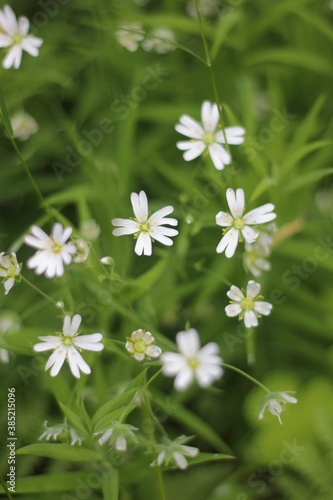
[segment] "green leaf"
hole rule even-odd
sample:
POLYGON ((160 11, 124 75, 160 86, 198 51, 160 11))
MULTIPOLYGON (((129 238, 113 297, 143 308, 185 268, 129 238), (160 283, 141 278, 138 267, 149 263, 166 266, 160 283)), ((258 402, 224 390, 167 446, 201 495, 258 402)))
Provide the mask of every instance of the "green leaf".
POLYGON ((88 461, 101 460, 102 456, 98 452, 94 450, 84 448, 80 446, 74 446, 63 444, 51 444, 44 443, 40 444, 35 444, 26 446, 17 450, 17 455, 34 455, 63 460, 83 462, 81 461, 88 461))
POLYGON ((271 187, 276 185, 276 181, 273 179, 269 177, 265 177, 258 183, 254 190, 250 199, 251 202, 255 200, 259 197, 271 187))
POLYGON ((230 452, 230 448, 228 446, 214 430, 206 422, 176 401, 173 402, 171 411, 170 407, 158 393, 154 390, 153 392, 156 396, 154 400, 154 403, 172 418, 176 421, 186 425, 189 431, 194 433, 204 439, 216 449, 218 449, 224 452, 230 452))
MULTIPOLYGON (((69 472, 50 474, 41 474, 30 476, 17 478, 16 483, 15 493, 20 494, 35 493, 62 492, 75 490, 81 482, 85 482, 89 473, 76 471, 74 472, 69 472)), ((90 488, 96 488, 95 483, 92 484, 88 483, 90 488)), ((98 470, 96 470, 97 474, 98 470)))
POLYGON ((333 174, 333 168, 326 168, 328 169, 323 169, 306 173, 298 177, 289 183, 285 188, 285 192, 289 193, 304 187, 309 184, 311 185, 317 181, 329 175, 333 174))
POLYGON ((201 453, 197 456, 188 459, 190 465, 198 464, 203 463, 214 461, 225 460, 233 460, 237 457, 231 455, 225 454, 204 453, 199 452, 201 453))
POLYGON ((241 21, 241 14, 235 11, 231 11, 225 15, 220 17, 220 22, 216 25, 215 36, 213 44, 211 50, 210 59, 211 57, 212 62, 218 54, 219 50, 221 46, 227 38, 229 33, 233 28, 236 25, 241 21))
POLYGON ((128 406, 129 406, 133 399, 137 390, 138 386, 142 385, 145 378, 145 374, 148 369, 145 369, 132 381, 128 385, 124 393, 118 396, 113 397, 113 398, 102 406, 95 414, 92 420, 93 428, 95 429, 96 424, 104 417, 119 409, 124 410, 128 406))
POLYGON ((324 141, 319 141, 308 144, 295 151, 291 154, 286 159, 281 166, 280 173, 282 175, 291 171, 293 167, 297 165, 300 160, 312 152, 325 147, 333 145, 333 142, 328 140, 322 140, 324 141))
POLYGON ((89 435, 80 417, 78 412, 76 413, 63 403, 59 402, 60 407, 63 412, 68 418, 71 424, 79 431, 85 436, 89 435))

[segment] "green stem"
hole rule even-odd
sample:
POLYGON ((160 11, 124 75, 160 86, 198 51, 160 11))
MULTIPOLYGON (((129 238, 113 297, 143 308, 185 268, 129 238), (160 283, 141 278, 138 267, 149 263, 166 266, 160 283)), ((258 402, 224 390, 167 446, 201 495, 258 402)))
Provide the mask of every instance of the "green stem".
POLYGON ((52 302, 53 305, 56 305, 56 301, 46 294, 40 289, 32 283, 22 275, 21 276, 22 280, 35 291, 49 301, 52 302))
POLYGON ((206 64, 208 68, 211 80, 215 101, 217 105, 220 119, 220 123, 225 144, 232 161, 231 150, 226 138, 224 122, 222 114, 222 108, 217 88, 215 77, 209 52, 208 45, 204 29, 204 25, 202 16, 199 9, 198 0, 196 0, 196 8, 200 24, 201 36, 204 48, 206 60, 206 64))
POLYGON ((246 345, 247 361, 249 365, 250 366, 255 364, 256 357, 255 352, 255 332, 253 328, 247 332, 246 339, 246 345))
POLYGON ((227 368, 236 372, 240 374, 246 378, 250 380, 255 384, 262 388, 263 390, 269 394, 271 394, 271 391, 263 384, 245 372, 240 369, 226 363, 223 363, 223 367, 227 368))
MULTIPOLYGON (((142 410, 145 418, 150 420, 155 421, 155 419, 151 407, 149 400, 146 394, 146 388, 150 382, 147 381, 147 375, 145 370, 144 375, 144 381, 141 393, 142 401, 142 410)), ((162 475, 160 467, 157 465, 154 467, 156 474, 158 486, 159 486, 160 496, 162 500, 166 500, 166 496, 163 481, 162 475)), ((156 444, 155 434, 153 428, 150 426, 148 426, 149 437, 154 444, 156 444)), ((156 452, 154 449, 154 460, 156 461, 157 455, 156 457, 156 452)))
POLYGON ((0 474, 0 482, 2 485, 4 489, 4 491, 7 497, 11 500, 13 499, 12 495, 11 494, 8 490, 8 488, 6 483, 2 476, 0 474))

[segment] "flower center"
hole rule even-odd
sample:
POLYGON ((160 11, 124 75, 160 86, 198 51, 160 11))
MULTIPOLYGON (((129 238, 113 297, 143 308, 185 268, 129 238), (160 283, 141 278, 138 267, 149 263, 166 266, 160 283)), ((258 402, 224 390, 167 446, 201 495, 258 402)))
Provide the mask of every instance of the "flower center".
POLYGON ((241 218, 238 217, 234 219, 233 224, 234 228, 239 230, 243 228, 244 226, 244 222, 242 218, 241 218))
POLYGON ((188 360, 188 366, 193 370, 195 370, 199 365, 199 361, 197 359, 193 358, 192 358, 188 360))
POLYGON ((56 254, 60 254, 62 250, 62 246, 58 243, 54 242, 52 246, 52 252, 56 254))
POLYGON ((133 343, 134 352, 135 351, 137 353, 144 353, 146 349, 146 345, 144 341, 145 340, 139 340, 133 343))
POLYGON ((23 39, 23 37, 22 36, 18 34, 14 34, 12 37, 13 46, 14 45, 19 44, 23 39))
POLYGON ((67 346, 71 345, 73 342, 73 338, 70 336, 63 336, 63 344, 67 346))
POLYGON ((149 232, 150 230, 150 225, 148 221, 146 222, 144 222, 140 224, 140 232, 149 232))
POLYGON ((211 132, 205 132, 202 139, 203 141, 206 145, 210 145, 214 143, 215 141, 215 134, 211 132))
POLYGON ((242 309, 248 311, 254 308, 254 302, 252 298, 247 296, 241 301, 241 305, 242 309))

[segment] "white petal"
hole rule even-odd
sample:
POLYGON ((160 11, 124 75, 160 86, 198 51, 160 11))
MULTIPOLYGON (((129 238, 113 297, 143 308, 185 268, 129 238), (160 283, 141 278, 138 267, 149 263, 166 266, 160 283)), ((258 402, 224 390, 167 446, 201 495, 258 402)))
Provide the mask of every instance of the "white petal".
POLYGON ((282 398, 287 402, 290 403, 295 404, 299 401, 294 397, 289 395, 290 394, 285 393, 281 393, 282 398))
POLYGON ((52 366, 50 373, 52 377, 56 376, 59 372, 65 360, 67 352, 67 349, 62 346, 60 346, 50 357, 45 367, 45 371, 46 370, 52 366))
MULTIPOLYGON (((195 141, 186 144, 189 144, 190 146, 187 150, 183 155, 183 158, 187 161, 191 161, 199 156, 203 153, 206 148, 206 145, 201 141, 195 141)), ((185 144, 183 143, 177 143, 177 147, 181 144, 185 144)))
POLYGON ((181 370, 186 366, 186 359, 179 353, 166 352, 161 354, 162 369, 162 373, 166 376, 174 376, 181 370))
POLYGON ((244 226, 241 230, 241 232, 246 242, 249 244, 253 243, 256 239, 258 235, 258 233, 248 226, 244 226))
POLYGON ((232 304, 230 304, 225 307, 225 312, 228 317, 233 317, 237 316, 242 312, 242 308, 240 304, 236 303, 232 304))
POLYGON ((199 449, 191 446, 185 445, 180 445, 182 449, 183 451, 184 449, 184 454, 186 453, 187 456, 195 457, 196 456, 199 454, 199 449))
POLYGON ((135 247, 135 253, 140 256, 143 254, 144 255, 150 256, 152 253, 152 244, 151 239, 148 233, 145 233, 141 232, 138 237, 137 240, 135 247))
POLYGON ((177 235, 178 235, 178 231, 174 229, 162 227, 163 226, 159 226, 154 229, 155 230, 151 229, 150 232, 151 237, 165 245, 169 246, 173 245, 173 240, 170 239, 169 236, 173 237, 177 235))
POLYGON ((217 170, 223 170, 225 165, 226 165, 230 164, 231 160, 231 158, 228 152, 220 145, 216 143, 214 143, 208 146, 208 150, 214 165, 217 170))
POLYGON ((5 294, 6 295, 7 295, 13 286, 15 282, 15 280, 14 278, 10 278, 6 280, 4 284, 5 294))
POLYGON ((81 337, 76 337, 74 340, 74 345, 79 348, 81 349, 93 351, 99 351, 103 350, 104 346, 104 345, 98 342, 104 337, 100 333, 96 333, 96 334, 85 335, 81 337))
POLYGON ((174 452, 173 454, 174 460, 178 467, 183 470, 187 468, 188 464, 188 462, 186 458, 182 454, 178 452, 174 452))
POLYGON ((193 382, 194 374, 192 369, 187 366, 178 372, 174 381, 174 388, 178 391, 182 391, 186 389, 193 382))
POLYGON ((218 245, 216 249, 217 253, 222 253, 225 249, 225 254, 227 258, 231 258, 234 254, 238 244, 238 238, 239 232, 236 228, 231 228, 223 237, 218 245))
POLYGON ((146 354, 150 357, 154 358, 158 357, 162 353, 162 349, 160 347, 153 345, 155 346, 148 346, 146 349, 146 354))
POLYGON ((71 325, 69 329, 69 334, 70 336, 74 336, 77 333, 82 320, 82 318, 79 314, 75 314, 72 319, 71 325))
POLYGON ((243 143, 244 142, 244 138, 245 130, 244 128, 237 126, 233 126, 235 127, 226 127, 225 129, 225 133, 228 145, 229 144, 234 145, 238 145, 243 143))
POLYGON ((225 212, 221 211, 216 215, 216 224, 223 227, 228 227, 232 225, 233 223, 233 219, 231 215, 225 212))
POLYGON ((253 311, 254 310, 248 310, 250 311, 245 311, 244 316, 244 322, 246 327, 248 328, 258 326, 258 321, 256 316, 253 311))
POLYGON ((155 224, 159 225, 161 220, 162 219, 167 215, 168 215, 173 212, 174 208, 171 206, 167 206, 163 208, 154 213, 149 219, 149 221, 151 224, 155 224))
POLYGON ((66 315, 64 319, 63 326, 62 330, 65 335, 70 335, 71 318, 70 315, 66 315))
POLYGON ((133 209, 136 219, 140 222, 146 222, 148 218, 148 202, 146 194, 143 190, 139 194, 135 193, 131 193, 131 201, 133 209))
POLYGON ((113 219, 111 223, 115 226, 124 226, 114 229, 111 233, 115 236, 119 236, 133 234, 137 233, 139 231, 140 227, 138 223, 134 221, 125 219, 113 219))
POLYGON ((64 273, 64 269, 63 262, 61 255, 57 255, 56 264, 57 262, 56 270, 55 272, 57 277, 61 277, 64 273))
POLYGON ((219 345, 214 342, 210 342, 201 348, 197 356, 201 359, 199 360, 203 360, 207 357, 216 358, 217 362, 222 362, 221 358, 218 357, 219 351, 219 345))
POLYGON ((237 302, 241 302, 241 300, 245 298, 243 293, 242 292, 237 286, 233 285, 232 285, 229 291, 227 292, 227 296, 232 300, 237 302))
POLYGON ((202 105, 201 112, 201 117, 204 129, 208 132, 214 132, 216 129, 218 125, 219 119, 219 113, 217 105, 215 104, 210 103, 210 101, 204 101, 202 105))
POLYGON ((89 365, 86 363, 80 354, 75 348, 74 346, 69 346, 68 349, 68 360, 71 372, 76 378, 80 378, 80 369, 83 373, 87 374, 90 374, 91 372, 89 365))
POLYGON ((182 115, 180 118, 180 123, 175 126, 176 131, 185 136, 188 137, 195 139, 200 139, 204 136, 204 131, 200 124, 195 120, 188 115, 182 115))
POLYGON ((39 54, 39 47, 42 43, 42 40, 32 36, 30 36, 21 41, 21 45, 24 51, 25 50, 30 55, 36 58, 39 54))
POLYGON ((12 43, 12 38, 2 33, 0 33, 0 47, 7 47, 11 45, 12 43))
POLYGON ((209 365, 206 368, 202 366, 199 366, 195 372, 196 378, 199 385, 203 388, 209 387, 213 382, 215 380, 216 380, 221 377, 222 373, 222 368, 219 366, 215 366, 215 372, 213 375, 213 371, 209 365))
POLYGON ((259 295, 260 291, 260 284, 259 284, 252 280, 250 280, 247 285, 246 291, 246 295, 251 298, 254 299, 259 295))
POLYGON ((27 34, 29 30, 30 24, 28 18, 24 16, 20 16, 18 20, 18 32, 20 35, 25 37, 27 34))
POLYGON ((15 14, 11 8, 7 3, 3 8, 3 11, 0 10, 0 23, 4 31, 9 34, 12 35, 16 34, 18 31, 18 26, 15 14))
POLYGON ((254 310, 259 314, 267 316, 269 315, 272 309, 272 305, 270 303, 262 301, 256 301, 254 306, 254 310))
POLYGON ((18 69, 21 63, 22 54, 22 50, 20 46, 16 45, 9 49, 7 53, 7 54, 2 63, 2 66, 6 69, 13 67, 16 69, 18 69))
POLYGON ((243 219, 246 224, 256 224, 265 223, 270 221, 276 218, 276 214, 275 213, 271 213, 274 208, 275 208, 273 204, 269 203, 252 210, 246 214, 244 215, 243 219))
POLYGON ((34 350, 37 352, 41 352, 59 347, 62 343, 62 341, 60 337, 56 336, 40 336, 42 337, 37 337, 44 342, 40 343, 39 343, 34 346, 34 350))
POLYGON ((190 330, 178 332, 176 335, 176 342, 180 353, 186 357, 191 358, 195 356, 200 349, 200 340, 198 332, 192 328, 190 330))
POLYGON ((115 442, 115 446, 118 451, 126 451, 127 449, 127 445, 126 438, 122 435, 118 435, 115 442))

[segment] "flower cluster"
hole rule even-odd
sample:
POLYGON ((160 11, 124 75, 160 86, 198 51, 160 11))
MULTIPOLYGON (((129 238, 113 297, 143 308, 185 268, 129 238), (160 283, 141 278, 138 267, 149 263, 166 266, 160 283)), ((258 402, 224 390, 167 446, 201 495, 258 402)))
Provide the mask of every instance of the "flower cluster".
POLYGON ((30 22, 25 16, 22 16, 17 19, 11 7, 7 3, 0 12, 0 47, 5 48, 7 53, 1 65, 6 69, 13 68, 17 69, 20 67, 22 56, 22 52, 25 51, 35 58, 39 53, 39 48, 44 41, 40 38, 29 34, 30 22))
POLYGON ((176 48, 176 41, 173 32, 167 28, 160 27, 153 29, 150 33, 146 33, 142 26, 138 23, 127 24, 121 25, 115 34, 117 41, 128 50, 131 52, 135 52, 140 46, 147 52, 154 51, 159 54, 164 54, 176 48))
POLYGON ((6 253, 1 251, 0 256, 0 277, 2 277, 5 291, 5 295, 7 295, 13 286, 16 281, 20 281, 21 275, 21 266, 22 265, 18 264, 16 254, 13 252, 6 253))

